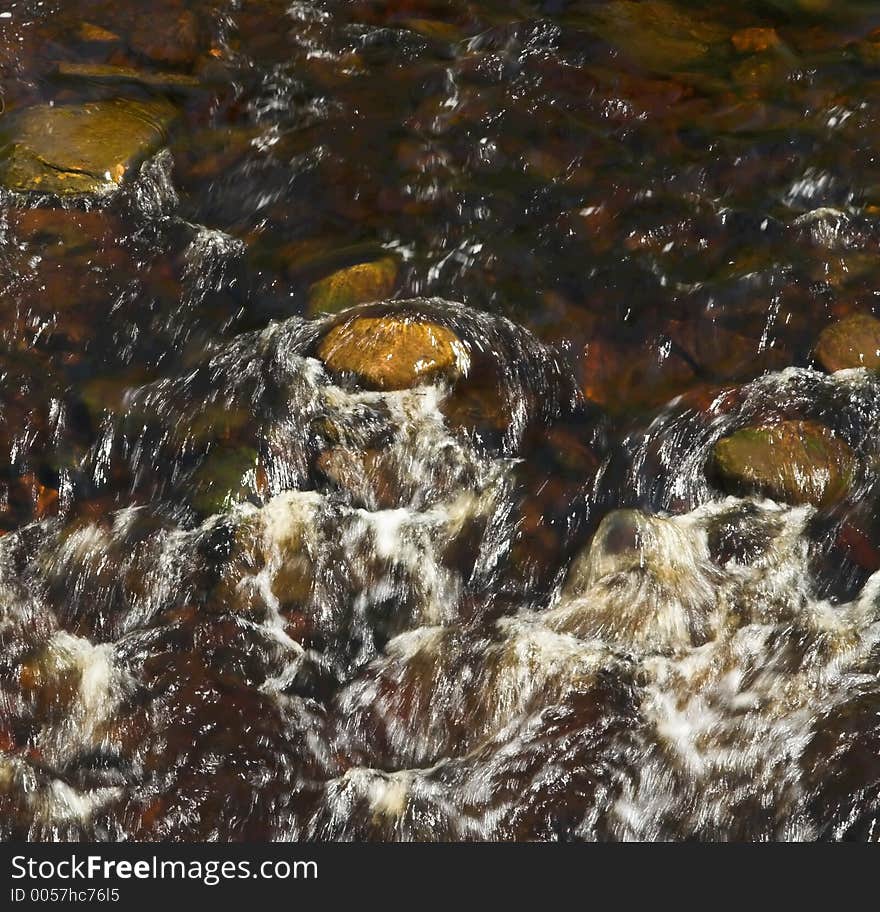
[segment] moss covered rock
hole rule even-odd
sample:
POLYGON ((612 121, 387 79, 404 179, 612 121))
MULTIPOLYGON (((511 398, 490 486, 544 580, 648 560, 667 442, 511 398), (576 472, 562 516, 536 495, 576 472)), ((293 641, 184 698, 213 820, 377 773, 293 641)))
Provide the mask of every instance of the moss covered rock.
POLYGON ((719 441, 715 447, 713 460, 715 470, 723 486, 734 493, 755 493, 786 503, 826 506, 846 495, 855 472, 855 457, 851 448, 828 428, 815 422, 799 421, 786 421, 778 424, 745 428, 719 441))

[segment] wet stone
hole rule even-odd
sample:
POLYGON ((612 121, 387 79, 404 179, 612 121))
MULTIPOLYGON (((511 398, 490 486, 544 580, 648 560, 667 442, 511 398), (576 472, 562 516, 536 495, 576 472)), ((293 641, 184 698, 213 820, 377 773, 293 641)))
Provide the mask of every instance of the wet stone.
MULTIPOLYGON (((875 465, 880 374, 824 376, 805 367, 826 322, 873 309, 880 203, 876 132, 879 37, 867 0, 835 5, 833 22, 798 14, 815 0, 710 5, 671 0, 496 4, 451 0, 359 0, 349 3, 87 0, 39 5, 0 28, 0 134, 33 105, 160 93, 187 97, 186 121, 173 136, 173 188, 153 159, 111 205, 19 194, 0 218, 3 355, 0 498, 4 585, 0 731, 0 838, 101 840, 759 840, 876 835, 880 797, 875 589, 865 581, 880 565, 875 465), (859 453, 858 485, 832 510, 706 495, 707 458, 720 433, 806 415, 831 423, 859 453), (466 300, 381 303, 402 290, 466 300), (114 34, 83 33, 83 19, 114 34)), ((799 484, 830 471, 820 457, 783 439, 767 446, 799 484)), ((736 491, 768 490, 733 478, 736 491)))
POLYGON ((109 244, 120 226, 105 210, 84 211, 42 207, 33 209, 19 208, 7 210, 9 219, 18 240, 39 249, 41 256, 51 255, 55 249, 67 256, 74 254, 91 255, 98 248, 109 244))
POLYGON ((821 14, 831 10, 837 5, 833 0, 770 0, 772 5, 788 13, 803 13, 815 15, 821 14))
POLYGON ((79 26, 77 30, 77 36, 80 40, 97 44, 115 44, 119 42, 119 36, 113 32, 96 24, 84 21, 79 26))
POLYGON ((874 32, 867 39, 856 43, 854 47, 855 52, 862 64, 867 67, 876 68, 880 65, 880 34, 874 32))
POLYGON ((445 398, 441 406, 441 411, 449 425, 477 435, 486 440, 500 440, 501 435, 509 428, 511 419, 510 410, 499 394, 496 377, 486 377, 485 372, 479 372, 476 377, 469 377, 468 382, 458 385, 451 395, 445 398))
POLYGON ((361 452, 355 452, 342 447, 334 447, 322 452, 316 460, 316 470, 334 486, 351 497, 356 505, 379 510, 398 508, 401 501, 401 481, 395 477, 394 467, 381 451, 371 449, 361 452))
POLYGON ((822 367, 831 372, 845 369, 863 367, 875 370, 880 368, 880 320, 866 314, 854 314, 827 326, 820 335, 815 348, 815 355, 822 367))
POLYGON ((403 26, 427 38, 450 43, 455 43, 461 40, 462 36, 461 30, 452 24, 439 20, 419 18, 412 18, 401 21, 403 26))
POLYGON ((321 313, 336 313, 353 306, 386 299, 392 294, 397 280, 398 270, 398 263, 395 257, 385 257, 375 261, 357 264, 337 271, 315 283, 309 288, 309 311, 312 316, 321 313))
POLYGON ((780 39, 775 29, 762 27, 752 27, 737 31, 731 37, 731 42, 738 53, 750 53, 766 51, 779 45, 780 39))
POLYGON ((748 379, 766 370, 783 368, 787 366, 786 353, 779 344, 762 351, 759 338, 753 338, 731 329, 719 323, 701 320, 697 321, 670 321, 665 328, 669 337, 689 362, 697 367, 701 375, 716 380, 748 379))
POLYGON ((14 118, 7 129, 0 165, 0 180, 11 190, 22 192, 38 192, 61 195, 106 195, 116 190, 134 166, 162 145, 176 110, 168 103, 160 100, 144 101, 115 99, 74 106, 38 106, 26 109, 14 118))
POLYGON ((134 83, 168 91, 197 88, 200 84, 197 78, 187 74, 172 72, 152 72, 119 65, 87 63, 59 62, 56 72, 59 77, 69 80, 80 80, 102 84, 134 83))
POLYGON ((255 488, 258 459, 257 451, 245 446, 220 446, 211 451, 199 468, 192 480, 193 492, 191 499, 193 505, 199 512, 207 515, 223 512, 236 502, 243 499, 255 488))
POLYGON ((388 315, 377 317, 359 317, 334 327, 319 344, 318 356, 333 373, 353 373, 363 385, 380 390, 400 390, 442 378, 455 379, 466 373, 469 360, 465 344, 448 328, 416 317, 388 315))
POLYGON ((129 43, 133 51, 139 55, 161 64, 178 67, 184 67, 192 64, 198 55, 200 44, 200 31, 198 19, 192 11, 179 9, 173 3, 158 4, 149 11, 138 16, 129 37, 129 43))
POLYGON ((725 30, 705 16, 698 18, 682 11, 680 6, 660 0, 644 0, 638 3, 631 0, 618 0, 599 7, 597 30, 604 39, 617 46, 629 57, 641 66, 659 71, 672 70, 696 63, 708 54, 710 45, 723 39, 725 30))
POLYGON ((631 410, 656 407, 693 388, 697 379, 693 365, 678 352, 651 350, 644 346, 620 345, 607 339, 595 338, 585 345, 580 365, 582 389, 587 398, 614 413, 624 413, 631 410))
POLYGON ((788 421, 779 424, 745 428, 716 443, 713 458, 713 467, 725 489, 737 493, 755 493, 786 503, 826 506, 846 495, 855 470, 855 456, 850 447, 825 426, 814 422, 788 421))
POLYGON ((69 710, 80 684, 81 670, 74 658, 67 649, 49 644, 30 656, 19 668, 19 682, 23 693, 27 695, 42 718, 54 717, 69 710))

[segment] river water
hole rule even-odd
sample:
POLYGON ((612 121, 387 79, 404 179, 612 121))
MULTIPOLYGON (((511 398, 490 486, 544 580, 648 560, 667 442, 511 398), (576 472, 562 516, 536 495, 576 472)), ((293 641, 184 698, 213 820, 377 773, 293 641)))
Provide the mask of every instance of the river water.
MULTIPOLYGON (((0 137, 9 149, 31 109, 82 108, 121 98, 174 112, 161 143, 83 195, 5 185, 0 204, 0 837, 39 840, 873 840, 880 814, 880 376, 863 368, 827 373, 813 357, 818 332, 833 320, 875 308, 880 270, 880 13, 873 4, 795 0, 713 3, 679 0, 115 0, 6 0, 0 13, 0 137), (849 493, 830 506, 730 493, 708 469, 716 441, 746 426, 793 419, 820 422, 851 447, 856 463, 849 493), (363 316, 418 315, 455 333, 469 380, 375 390, 330 370, 317 351, 347 304, 363 316), (338 291, 356 273, 366 286, 338 291)), ((83 170, 54 162, 50 171, 78 181, 83 170)))

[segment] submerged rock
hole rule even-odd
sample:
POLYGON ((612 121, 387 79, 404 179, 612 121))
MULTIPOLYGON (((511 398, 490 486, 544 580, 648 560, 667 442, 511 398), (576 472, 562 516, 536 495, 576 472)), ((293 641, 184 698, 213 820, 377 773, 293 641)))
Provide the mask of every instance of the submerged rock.
POLYGON ((400 390, 443 377, 455 379, 467 373, 469 358, 465 344, 448 328, 418 317, 394 315, 375 317, 362 316, 334 327, 320 343, 317 354, 330 370, 337 373, 353 373, 365 386, 382 390, 400 390))
POLYGON ((880 62, 880 29, 876 29, 868 35, 866 39, 857 42, 853 47, 856 54, 861 63, 867 67, 876 68, 880 62))
POLYGON ((603 518, 587 550, 574 559, 564 586, 559 604, 544 615, 546 625, 555 631, 585 639, 602 638, 624 647, 668 652, 701 645, 716 634, 721 622, 716 599, 720 575, 710 562, 704 541, 690 532, 686 522, 631 509, 614 510, 603 518))
POLYGON ((871 369, 880 369, 880 320, 868 314, 853 314, 826 327, 820 335, 815 348, 815 355, 820 364, 830 372, 851 368, 864 367, 871 369))
POLYGON ((849 488, 855 468, 855 457, 851 448, 828 428, 815 422, 786 421, 779 424, 745 428, 717 442, 714 452, 714 467, 724 487, 735 492, 755 493, 767 496, 775 500, 796 504, 810 503, 816 506, 825 506, 843 497, 849 488))
POLYGON ((72 106, 37 106, 26 109, 11 121, 0 155, 0 181, 11 190, 22 192, 41 192, 62 195, 106 195, 117 189, 130 169, 162 145, 175 114, 175 107, 162 100, 141 101, 115 99, 72 106))
POLYGON ((705 16, 699 17, 689 15, 678 7, 663 0, 616 0, 598 7, 596 29, 603 39, 621 49, 623 53, 643 67, 660 71, 673 70, 696 63, 707 55, 711 44, 722 41, 726 37, 724 28, 705 16))
POLYGON ((739 30, 731 35, 731 42, 738 53, 749 53, 760 52, 777 47, 780 43, 779 35, 773 27, 750 27, 739 30))
POLYGON ((385 257, 372 262, 360 263, 337 271, 315 283, 309 288, 309 312, 313 315, 320 313, 336 313, 349 307, 389 298, 394 289, 398 273, 398 261, 393 257, 385 257))
POLYGON ((689 321, 670 320, 663 328, 688 364, 696 366, 699 374, 716 381, 747 379, 769 370, 782 370, 790 361, 782 343, 763 350, 759 338, 755 335, 748 335, 721 323, 707 320, 689 321))
POLYGON ((56 71, 59 77, 70 80, 81 80, 105 84, 128 83, 135 83, 168 91, 197 88, 200 84, 198 78, 187 74, 172 72, 153 72, 120 65, 88 63, 63 62, 58 63, 56 71))
POLYGON ((463 36, 461 30, 452 24, 438 19, 416 18, 402 20, 401 25, 429 39, 451 43, 455 43, 461 40, 463 36))
POLYGON ((370 449, 360 452, 341 447, 333 447, 322 452, 316 460, 316 469, 331 484, 351 497, 356 505, 372 509, 394 509, 400 506, 402 485, 401 480, 396 478, 392 461, 379 450, 370 449))
POLYGON ((96 44, 117 44, 120 40, 119 35, 99 25, 85 21, 80 23, 76 31, 77 37, 83 41, 96 44))
POLYGON ((28 656, 19 669, 19 682, 22 692, 32 702, 42 719, 50 719, 68 713, 79 689, 83 670, 82 661, 77 639, 61 632, 49 640, 42 648, 28 656))
POLYGON ((693 365, 677 352, 656 351, 646 346, 621 345, 610 340, 595 338, 585 346, 580 362, 582 389, 588 399, 613 413, 623 413, 656 407, 693 388, 698 381, 693 365))
POLYGON ((470 373, 467 384, 461 384, 440 404, 440 410, 451 427, 463 429, 467 432, 474 433, 484 439, 496 438, 509 429, 511 422, 510 407, 499 392, 499 381, 497 377, 489 375, 486 370, 477 370, 475 375, 470 373))
POLYGON ((201 513, 208 515, 223 512, 240 500, 244 499, 257 485, 258 453, 251 448, 244 446, 220 446, 210 452, 195 474, 191 482, 193 490, 191 501, 194 507, 201 513))
POLYGON ((771 5, 789 14, 800 12, 810 14, 819 14, 831 10, 835 5, 834 0, 767 0, 771 5))
POLYGON ((188 66, 194 62, 199 52, 201 40, 199 21, 191 10, 181 9, 173 3, 151 5, 150 9, 137 16, 133 28, 128 37, 130 47, 136 54, 162 64, 181 67, 188 66))
POLYGON ((95 250, 109 245, 121 231, 120 223, 105 209, 86 211, 80 209, 40 208, 11 208, 7 210, 10 226, 14 228, 17 241, 39 248, 39 255, 45 257, 83 255, 92 265, 95 250))

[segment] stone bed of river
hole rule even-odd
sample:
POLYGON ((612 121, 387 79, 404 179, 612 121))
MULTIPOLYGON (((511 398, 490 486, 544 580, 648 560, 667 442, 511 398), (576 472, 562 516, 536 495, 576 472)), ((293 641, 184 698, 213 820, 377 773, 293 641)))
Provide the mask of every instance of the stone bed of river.
POLYGON ((877 3, 820 0, 5 0, 0 22, 0 838, 42 840, 870 840, 878 837, 880 790, 880 12, 877 3))

